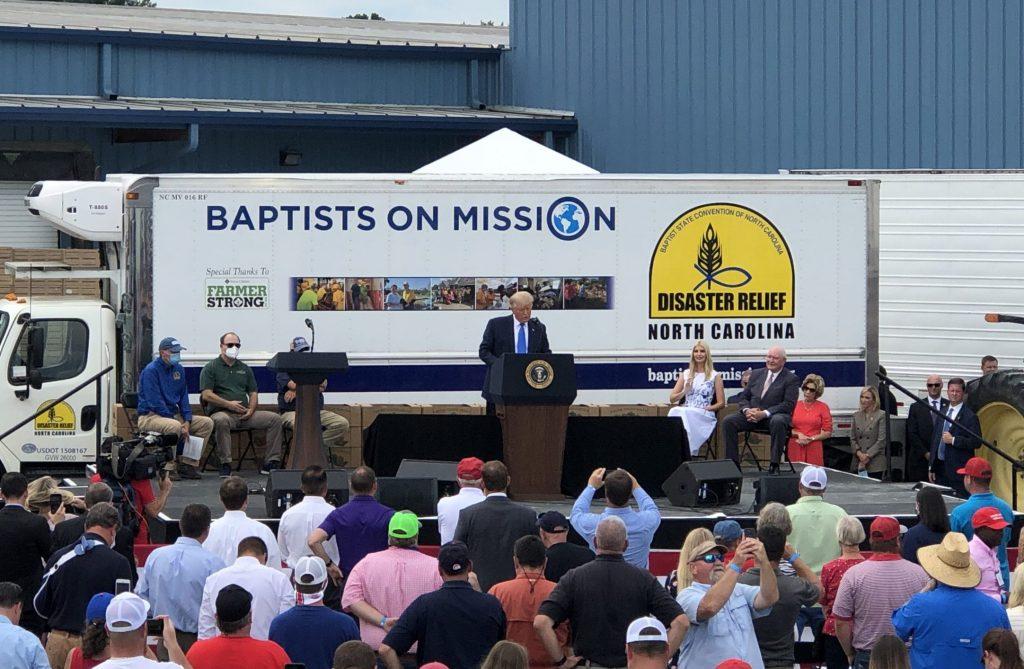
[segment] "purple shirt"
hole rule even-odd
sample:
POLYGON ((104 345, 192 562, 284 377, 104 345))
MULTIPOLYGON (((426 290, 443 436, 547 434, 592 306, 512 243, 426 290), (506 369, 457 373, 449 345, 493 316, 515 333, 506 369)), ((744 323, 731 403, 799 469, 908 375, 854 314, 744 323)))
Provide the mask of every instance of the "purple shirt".
POLYGON ((379 503, 372 495, 358 495, 353 497, 345 504, 331 512, 318 527, 326 532, 329 538, 337 536, 337 542, 339 553, 339 567, 346 577, 354 566, 369 553, 385 550, 388 546, 387 528, 394 510, 379 503))
POLYGON ((981 572, 981 580, 976 589, 991 597, 1001 604, 1002 576, 999 561, 996 550, 987 546, 976 533, 969 543, 970 555, 977 564, 981 572))

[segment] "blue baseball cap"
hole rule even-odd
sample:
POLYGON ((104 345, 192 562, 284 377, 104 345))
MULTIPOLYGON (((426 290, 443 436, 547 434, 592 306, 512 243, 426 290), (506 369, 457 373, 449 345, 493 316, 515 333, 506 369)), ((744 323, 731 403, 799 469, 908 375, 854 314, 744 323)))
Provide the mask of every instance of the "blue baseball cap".
POLYGON ((91 598, 87 606, 86 615, 86 621, 106 621, 106 611, 108 606, 115 596, 110 593, 98 593, 91 598))
POLYGON ((291 350, 297 352, 306 351, 311 348, 307 340, 304 337, 300 336, 294 338, 291 343, 291 350))
POLYGON ((717 542, 731 542, 740 539, 743 533, 741 528, 737 521, 733 520, 724 520, 716 523, 712 532, 717 542))
POLYGON ((160 342, 158 350, 169 350, 175 354, 187 349, 181 345, 180 341, 173 337, 165 337, 160 342))

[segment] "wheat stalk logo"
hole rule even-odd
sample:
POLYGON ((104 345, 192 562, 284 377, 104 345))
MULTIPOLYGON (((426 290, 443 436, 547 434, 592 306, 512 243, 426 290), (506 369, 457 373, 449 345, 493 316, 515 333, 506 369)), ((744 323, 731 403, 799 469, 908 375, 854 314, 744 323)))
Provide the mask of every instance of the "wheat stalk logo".
POLYGON ((752 279, 751 274, 743 268, 733 266, 722 268, 722 249, 721 244, 712 226, 709 224, 702 238, 694 268, 704 277, 692 289, 696 290, 706 283, 706 289, 710 290, 713 283, 728 288, 742 287, 752 279), (729 273, 741 274, 742 279, 734 283, 718 278, 729 273))

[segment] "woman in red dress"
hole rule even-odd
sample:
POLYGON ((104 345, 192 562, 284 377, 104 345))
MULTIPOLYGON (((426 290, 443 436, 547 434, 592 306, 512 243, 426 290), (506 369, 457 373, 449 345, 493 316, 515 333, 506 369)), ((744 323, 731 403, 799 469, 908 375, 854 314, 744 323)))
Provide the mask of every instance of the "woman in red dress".
POLYGON ((792 414, 791 425, 791 436, 787 446, 789 460, 800 461, 819 466, 824 466, 822 442, 832 435, 832 419, 829 407, 819 399, 824 391, 825 385, 821 375, 811 374, 804 379, 802 386, 802 399, 797 402, 792 414))

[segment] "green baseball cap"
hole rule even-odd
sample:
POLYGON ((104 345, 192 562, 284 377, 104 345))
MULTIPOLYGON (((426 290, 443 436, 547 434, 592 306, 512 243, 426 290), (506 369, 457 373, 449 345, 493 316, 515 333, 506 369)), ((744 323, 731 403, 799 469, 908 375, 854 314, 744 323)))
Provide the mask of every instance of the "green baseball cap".
POLYGON ((398 511, 394 513, 389 522, 388 531, 388 536, 393 538, 404 539, 412 538, 417 536, 420 528, 420 523, 415 513, 408 511, 398 511))

